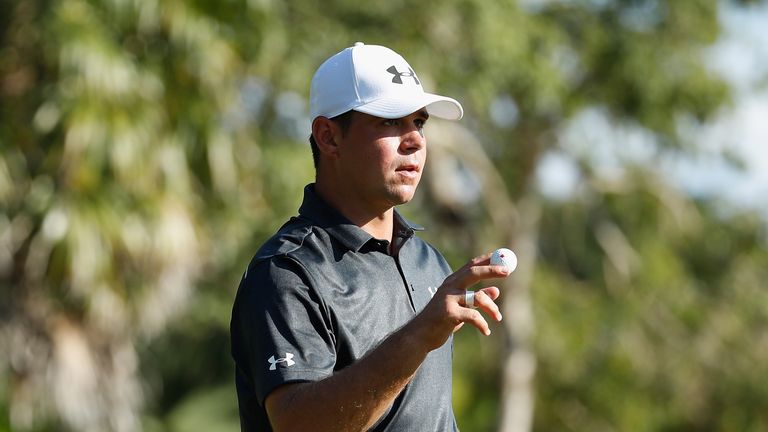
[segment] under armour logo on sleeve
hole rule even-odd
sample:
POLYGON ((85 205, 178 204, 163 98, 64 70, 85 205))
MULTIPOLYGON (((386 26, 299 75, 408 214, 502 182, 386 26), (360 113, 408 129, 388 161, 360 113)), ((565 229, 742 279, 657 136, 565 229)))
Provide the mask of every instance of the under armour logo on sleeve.
POLYGON ((284 363, 288 366, 292 366, 296 363, 292 360, 294 356, 292 353, 286 353, 285 357, 276 359, 274 355, 267 360, 270 364, 269 370, 277 370, 277 363, 284 363))
POLYGON ((392 83, 403 84, 402 76, 409 77, 413 78, 416 84, 420 86, 420 82, 417 77, 414 71, 409 66, 408 71, 404 72, 399 72, 394 65, 387 69, 388 72, 394 75, 392 79, 392 83))

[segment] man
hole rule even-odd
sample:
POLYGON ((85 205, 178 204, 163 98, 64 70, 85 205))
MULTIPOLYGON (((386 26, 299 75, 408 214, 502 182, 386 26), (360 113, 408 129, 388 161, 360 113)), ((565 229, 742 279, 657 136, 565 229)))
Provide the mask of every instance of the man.
POLYGON ((457 430, 451 406, 452 333, 468 322, 488 336, 490 327, 479 311, 500 322, 501 315, 494 301, 500 293, 495 286, 473 292, 466 289, 480 280, 507 276, 504 266, 489 266, 489 255, 476 257, 453 274, 442 255, 414 234, 419 228, 405 220, 393 207, 411 201, 424 168, 427 147, 423 129, 430 115, 459 120, 463 109, 456 100, 424 92, 416 74, 402 57, 389 48, 357 43, 326 60, 317 71, 311 84, 312 149, 316 167, 316 183, 306 186, 298 216, 291 219, 257 252, 242 279, 234 305, 231 325, 232 347, 242 430, 309 431, 446 431, 457 430))

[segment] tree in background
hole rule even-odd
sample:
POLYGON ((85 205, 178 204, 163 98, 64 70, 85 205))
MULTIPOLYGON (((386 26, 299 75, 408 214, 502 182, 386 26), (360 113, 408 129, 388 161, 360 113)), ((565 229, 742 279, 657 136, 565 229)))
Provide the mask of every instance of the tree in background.
POLYGON ((306 100, 310 76, 322 59, 357 40, 391 46, 408 58, 428 86, 461 99, 468 115, 461 126, 430 129, 430 162, 422 195, 404 210, 430 229, 426 235, 455 263, 505 244, 520 252, 521 267, 504 287, 506 325, 491 345, 465 330, 456 339, 456 410, 461 430, 618 430, 759 429, 768 427, 764 408, 768 395, 760 381, 768 364, 767 313, 760 307, 766 275, 765 222, 749 215, 723 216, 712 203, 692 201, 665 183, 651 165, 631 166, 615 179, 602 177, 591 160, 562 145, 560 129, 590 109, 617 125, 645 131, 658 153, 697 151, 679 132, 680 121, 704 124, 728 99, 727 87, 703 66, 702 51, 718 37, 717 1, 525 1, 448 0, 439 2, 249 1, 4 0, 0 49, 0 282, 0 377, 0 430, 236 430, 237 416, 227 342, 229 309, 239 275, 258 244, 297 206, 302 186, 312 180, 306 100), (549 202, 536 191, 535 178, 540 161, 555 152, 572 158, 579 168, 580 187, 564 201, 549 202))
POLYGON ((7 389, 8 423, 19 430, 67 426, 73 430, 138 430, 145 401, 151 392, 141 380, 143 365, 137 348, 164 333, 169 323, 188 307, 195 286, 206 272, 220 273, 247 241, 260 232, 250 228, 275 208, 265 202, 258 137, 244 129, 254 118, 260 83, 247 81, 250 75, 238 49, 247 49, 243 29, 233 33, 219 26, 237 16, 246 5, 218 8, 218 16, 187 2, 115 2, 58 1, 9 3, 3 37, 2 176, 3 285, 11 288, 3 293, 3 344, 9 356, 3 364, 3 375, 11 377, 7 389))

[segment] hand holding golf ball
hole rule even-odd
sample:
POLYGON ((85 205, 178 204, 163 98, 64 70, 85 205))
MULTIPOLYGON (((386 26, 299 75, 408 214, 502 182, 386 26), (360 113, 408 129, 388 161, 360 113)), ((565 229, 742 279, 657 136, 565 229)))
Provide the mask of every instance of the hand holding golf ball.
POLYGON ((491 256, 490 261, 490 265, 501 266, 505 266, 507 270, 507 274, 511 274, 515 270, 517 266, 517 258, 513 251, 509 249, 505 248, 501 248, 494 251, 491 256))
POLYGON ((484 253, 469 260, 460 268, 448 276, 434 292, 431 288, 432 298, 424 309, 412 321, 414 328, 427 333, 424 339, 430 350, 442 346, 450 335, 468 323, 477 328, 483 335, 490 335, 491 330, 485 317, 498 322, 502 320, 502 315, 496 302, 501 292, 498 286, 485 286, 476 290, 470 288, 483 281, 502 278, 509 275, 516 267, 517 259, 514 253, 508 249, 500 249, 492 253, 484 253))

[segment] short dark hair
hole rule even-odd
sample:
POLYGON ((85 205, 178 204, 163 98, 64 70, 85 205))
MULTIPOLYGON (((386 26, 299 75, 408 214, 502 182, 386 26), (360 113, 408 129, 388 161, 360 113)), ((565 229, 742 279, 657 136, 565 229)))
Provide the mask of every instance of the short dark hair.
MULTIPOLYGON (((340 127, 343 135, 345 135, 349 129, 352 121, 354 110, 350 110, 346 112, 331 118, 331 120, 338 124, 340 127)), ((311 149, 314 166, 317 171, 319 164, 320 153, 316 142, 313 135, 310 133, 309 141, 311 149)))

